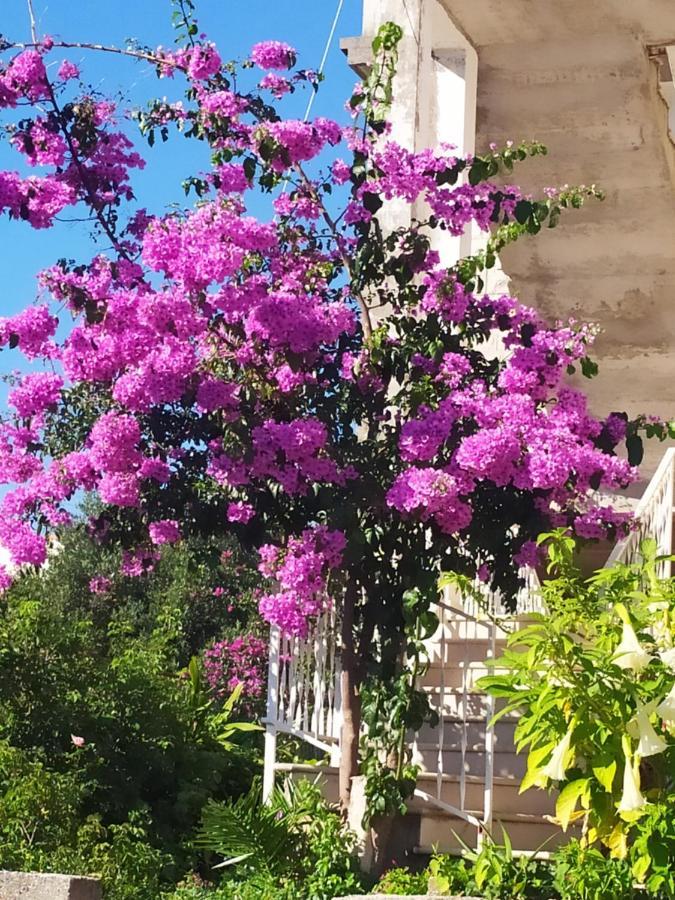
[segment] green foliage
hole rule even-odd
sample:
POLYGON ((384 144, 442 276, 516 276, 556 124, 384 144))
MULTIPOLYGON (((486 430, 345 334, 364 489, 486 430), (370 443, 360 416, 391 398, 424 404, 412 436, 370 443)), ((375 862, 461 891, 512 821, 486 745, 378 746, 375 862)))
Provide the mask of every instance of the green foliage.
POLYGON ((520 790, 556 786, 559 791, 556 808, 557 820, 564 830, 574 821, 583 823, 583 844, 603 846, 617 859, 630 858, 634 877, 671 897, 675 895, 666 862, 675 858, 675 831, 670 811, 675 787, 675 720, 670 709, 674 679, 672 648, 675 643, 675 588, 672 581, 658 579, 654 541, 642 542, 642 562, 600 570, 585 581, 573 565, 574 544, 563 533, 549 536, 550 578, 542 588, 550 615, 534 617, 531 625, 511 635, 504 657, 495 663, 501 672, 483 679, 481 686, 506 702, 498 715, 517 710, 521 713, 515 733, 517 748, 528 752, 528 769, 520 790))
POLYGON ((624 861, 609 859, 596 849, 583 847, 578 841, 573 841, 556 852, 553 867, 554 885, 561 900, 605 900, 610 897, 614 900, 632 900, 639 896, 634 889, 630 866, 624 861))
POLYGON ((478 894, 487 900, 540 900, 549 896, 552 879, 550 869, 545 863, 537 859, 537 853, 515 856, 507 833, 503 831, 504 845, 499 845, 486 840, 478 853, 467 849, 465 856, 472 865, 471 876, 466 887, 467 893, 478 894))
POLYGON ((148 842, 147 817, 138 812, 131 812, 127 821, 104 826, 99 816, 83 816, 86 787, 75 773, 52 772, 45 764, 30 759, 27 753, 0 742, 0 866, 15 870, 66 872, 77 874, 94 874, 100 877, 106 891, 106 900, 156 900, 162 879, 174 863, 169 855, 148 842))
POLYGON ((395 813, 405 814, 407 798, 411 796, 415 788, 419 768, 410 762, 410 750, 405 739, 410 732, 419 730, 426 721, 435 726, 438 722, 438 714, 430 707, 428 695, 418 689, 419 680, 428 668, 428 640, 438 628, 438 617, 430 609, 430 596, 417 587, 403 593, 403 638, 405 642, 405 664, 398 673, 383 679, 379 677, 368 680, 362 689, 362 720, 367 727, 361 742, 361 767, 366 779, 367 810, 364 819, 365 826, 375 817, 395 813))
POLYGON ((339 816, 326 804, 317 785, 304 781, 296 785, 289 781, 283 790, 277 789, 268 805, 262 804, 259 785, 255 785, 249 793, 234 801, 208 804, 204 811, 202 823, 196 842, 199 847, 225 857, 217 868, 231 869, 229 887, 233 897, 249 900, 247 891, 258 890, 249 896, 282 898, 286 900, 329 900, 343 893, 356 892, 362 887, 355 857, 355 836, 343 824, 339 816))
POLYGON ((633 841, 629 853, 633 877, 645 883, 649 894, 669 899, 675 897, 675 869, 672 862, 675 857, 675 793, 671 792, 648 806, 644 814, 633 824, 633 841))
POLYGON ((253 570, 235 549, 224 568, 217 545, 194 542, 165 552, 154 573, 138 579, 115 578, 106 595, 91 594, 88 584, 93 575, 118 571, 120 558, 93 543, 79 528, 65 530, 61 549, 40 574, 25 574, 6 595, 0 611, 0 867, 101 875, 106 886, 106 900, 157 900, 162 889, 201 861, 189 842, 207 800, 234 797, 247 790, 260 761, 259 725, 241 721, 237 708, 238 690, 224 702, 216 701, 207 689, 198 655, 206 641, 240 629, 252 603, 247 587, 254 583, 253 570), (225 608, 235 600, 240 585, 244 601, 232 615, 225 608), (201 621, 197 618, 209 602, 212 609, 201 621), (225 596, 214 598, 213 587, 222 587, 225 596))
POLYGON ((151 844, 144 816, 133 811, 125 822, 104 827, 97 817, 90 817, 78 830, 75 845, 60 847, 50 856, 49 867, 55 871, 83 874, 94 874, 101 879, 106 900, 156 900, 164 882, 171 874, 175 864, 172 856, 151 844))
POLYGON ((386 872, 374 887, 372 892, 377 893, 399 895, 410 895, 423 894, 427 893, 428 877, 426 872, 412 872, 407 868, 393 868, 386 872))
POLYGON ((469 882, 469 868, 466 860, 453 857, 436 854, 431 858, 426 874, 428 893, 440 893, 457 894, 466 893, 466 889, 469 882))

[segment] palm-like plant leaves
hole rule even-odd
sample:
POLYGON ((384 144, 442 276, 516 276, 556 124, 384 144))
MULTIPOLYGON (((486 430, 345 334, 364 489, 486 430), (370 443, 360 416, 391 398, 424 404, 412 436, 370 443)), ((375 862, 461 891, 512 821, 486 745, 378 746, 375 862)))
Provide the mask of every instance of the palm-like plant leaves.
POLYGON ((244 862, 259 872, 266 872, 273 876, 282 875, 296 868, 303 854, 298 845, 304 841, 303 823, 307 821, 307 807, 302 801, 302 792, 290 784, 285 791, 277 789, 270 804, 262 804, 260 785, 255 783, 249 792, 236 800, 225 803, 209 802, 203 811, 201 827, 195 842, 198 847, 224 856, 225 860, 218 867, 244 862))

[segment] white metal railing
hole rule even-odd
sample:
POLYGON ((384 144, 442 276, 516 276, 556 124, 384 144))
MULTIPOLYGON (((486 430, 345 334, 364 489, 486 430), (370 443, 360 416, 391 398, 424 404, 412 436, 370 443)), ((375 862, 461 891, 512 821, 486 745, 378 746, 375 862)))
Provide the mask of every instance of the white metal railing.
MULTIPOLYGON (((656 471, 635 510, 637 526, 628 536, 617 544, 607 560, 606 566, 610 567, 616 563, 632 563, 638 559, 640 543, 645 538, 650 537, 656 540, 659 554, 670 555, 672 551, 673 512, 675 493, 675 448, 670 448, 665 453, 656 471)), ((657 572, 660 577, 671 577, 672 562, 668 559, 660 561, 657 572)))
POLYGON ((277 737, 279 733, 293 735, 331 755, 331 761, 337 762, 341 717, 339 651, 337 645, 337 616, 334 606, 324 612, 310 627, 306 638, 283 635, 278 627, 273 626, 270 631, 269 667, 266 717, 263 786, 263 799, 267 800, 273 791, 276 768, 277 737))
MULTIPOLYGON (((435 775, 435 791, 431 793, 418 787, 414 795, 472 824, 480 835, 492 824, 495 739, 491 723, 495 710, 494 698, 485 697, 482 712, 478 717, 470 710, 475 697, 468 651, 472 640, 487 641, 487 656, 495 658, 498 631, 509 631, 508 623, 543 609, 536 572, 524 569, 525 585, 518 594, 514 613, 506 611, 501 595, 476 584, 483 598, 462 597, 448 590, 438 604, 439 623, 438 640, 440 684, 436 691, 440 717, 435 739, 436 771, 421 773, 435 775), (485 735, 482 810, 467 809, 467 772, 468 726, 470 721, 482 721, 485 735), (459 686, 445 685, 446 649, 448 642, 463 629, 464 659, 458 662, 461 682, 459 686), (458 773, 447 772, 446 713, 451 703, 454 723, 460 726, 460 761, 458 773), (451 804, 443 800, 443 786, 451 777, 458 778, 459 803, 451 804)), ((284 636, 276 626, 270 632, 269 666, 264 759, 263 799, 268 799, 273 790, 277 768, 277 738, 280 733, 293 735, 329 754, 333 765, 339 765, 339 739, 341 722, 340 669, 336 611, 331 607, 313 624, 306 638, 284 636)), ((412 743, 413 760, 420 755, 417 734, 412 743)))
MULTIPOLYGON (((535 571, 528 568, 521 571, 525 584, 518 594, 513 612, 506 609, 502 595, 477 584, 478 591, 482 596, 461 597, 452 589, 446 589, 444 597, 438 604, 439 626, 437 633, 437 654, 439 658, 439 685, 429 688, 437 697, 439 720, 435 743, 436 772, 422 770, 421 775, 434 775, 435 791, 431 792, 418 787, 414 796, 476 826, 479 843, 484 833, 491 833, 494 805, 495 732, 491 721, 496 711, 494 697, 477 694, 474 685, 474 661, 469 659, 469 649, 472 643, 478 641, 486 645, 487 660, 496 658, 498 633, 505 637, 519 621, 534 613, 545 611, 541 595, 539 580, 535 571), (468 732, 470 723, 482 724, 484 765, 478 780, 483 786, 482 809, 470 809, 467 803, 467 787, 469 779, 476 780, 476 774, 468 774, 467 753, 469 749, 468 732), (446 740, 446 719, 459 727, 459 750, 457 763, 450 772, 446 759, 449 746, 446 740), (452 660, 452 670, 459 674, 459 684, 448 685, 446 678, 447 663, 446 656, 447 646, 450 641, 462 648, 461 658, 452 660), (457 803, 449 803, 443 796, 443 788, 448 782, 457 784, 457 803), (479 695, 481 699, 477 710, 475 702, 479 695)), ((413 761, 423 762, 424 754, 416 733, 412 745, 413 761)), ((485 658, 478 664, 484 672, 485 658)))

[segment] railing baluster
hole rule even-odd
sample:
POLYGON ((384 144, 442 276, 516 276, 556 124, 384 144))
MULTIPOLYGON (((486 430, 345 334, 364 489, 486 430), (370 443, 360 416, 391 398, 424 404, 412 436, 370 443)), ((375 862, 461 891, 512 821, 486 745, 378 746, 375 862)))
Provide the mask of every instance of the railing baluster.
POLYGON ((274 790, 276 759, 277 726, 279 711, 279 673, 281 633, 278 627, 272 626, 270 635, 267 705, 267 712, 265 730, 264 754, 263 789, 263 802, 268 802, 274 790))
POLYGON ((439 721, 437 755, 436 793, 438 801, 442 799, 442 788, 444 769, 445 719, 445 692, 446 638, 447 614, 446 609, 441 609, 439 618, 440 622, 440 670, 439 699, 440 703, 439 712, 439 721))
MULTIPOLYGON (((485 734, 485 761, 483 811, 482 821, 485 830, 491 835, 494 800, 494 769, 495 737, 494 726, 491 721, 495 713, 495 700, 492 695, 488 695, 486 705, 485 734)), ((489 625, 490 637, 488 659, 496 659, 496 625, 492 620, 489 625)), ((477 845, 479 850, 484 837, 483 828, 477 834, 477 845)))

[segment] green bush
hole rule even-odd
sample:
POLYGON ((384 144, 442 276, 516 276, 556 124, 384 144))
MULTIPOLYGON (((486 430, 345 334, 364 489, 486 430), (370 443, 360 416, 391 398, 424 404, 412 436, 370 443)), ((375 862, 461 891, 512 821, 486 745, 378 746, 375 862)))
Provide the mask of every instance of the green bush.
POLYGON ((426 893, 429 879, 427 872, 413 873, 406 867, 391 869, 384 874, 373 888, 371 893, 380 893, 398 895, 413 895, 426 893))
POLYGON ((185 671, 192 654, 214 638, 236 632, 252 613, 252 566, 234 575, 228 564, 245 565, 235 553, 223 568, 217 546, 202 542, 166 549, 153 574, 135 580, 116 577, 104 596, 89 591, 89 580, 98 573, 111 573, 119 568, 119 558, 94 544, 79 527, 64 532, 63 548, 40 574, 25 574, 5 596, 0 611, 0 868, 99 874, 107 885, 106 900, 157 900, 159 893, 201 862, 190 841, 207 800, 235 797, 248 790, 260 763, 261 736, 253 731, 244 734, 232 720, 240 716, 209 694, 197 660, 185 671), (213 608, 197 623, 194 604, 207 604, 213 608), (237 586, 241 586, 243 603, 230 613, 237 586), (214 598, 216 585, 226 592, 214 598))
POLYGON ((625 900, 631 900, 640 896, 633 888, 633 877, 629 866, 625 861, 609 859, 600 852, 592 848, 583 848, 578 841, 573 841, 556 852, 553 864, 554 885, 561 900, 625 900))
POLYGON ((298 785, 288 782, 284 790, 277 790, 270 804, 263 806, 257 784, 246 796, 224 803, 210 802, 205 808, 197 845, 226 859, 220 864, 228 867, 230 883, 221 885, 221 891, 232 890, 232 900, 274 899, 284 900, 330 900, 338 895, 359 892, 363 886, 355 854, 356 838, 323 798, 317 785, 304 781, 298 785))
POLYGON ((541 588, 550 614, 533 616, 530 624, 510 637, 505 655, 495 663, 500 673, 483 678, 478 685, 505 702, 499 715, 519 711, 515 737, 517 749, 527 751, 527 772, 520 789, 556 789, 556 820, 564 831, 574 821, 582 825, 585 842, 618 860, 630 860, 634 880, 645 883, 654 896, 675 897, 675 878, 670 872, 675 854, 675 818, 672 813, 675 786, 675 579, 659 579, 655 541, 641 543, 642 561, 599 570, 588 580, 574 567, 574 541, 561 532, 549 536, 549 578, 541 588))
POLYGON ((471 864, 468 880, 465 887, 466 893, 480 896, 486 900, 546 900, 553 896, 552 873, 550 866, 537 858, 536 853, 525 855, 514 855, 508 835, 504 831, 504 845, 498 845, 486 841, 479 851, 466 851, 465 857, 471 864))

